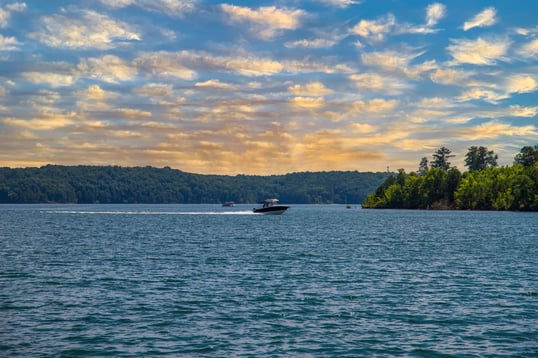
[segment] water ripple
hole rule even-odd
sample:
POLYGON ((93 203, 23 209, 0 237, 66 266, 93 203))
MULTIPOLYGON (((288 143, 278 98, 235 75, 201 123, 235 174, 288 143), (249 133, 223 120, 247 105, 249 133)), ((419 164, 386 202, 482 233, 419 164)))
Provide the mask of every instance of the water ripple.
POLYGON ((238 215, 224 214, 216 206, 96 206, 0 206, 4 228, 0 234, 0 353, 4 356, 109 356, 120 357, 165 356, 221 356, 254 357, 258 356, 355 357, 359 356, 482 357, 538 356, 538 221, 534 213, 525 213, 346 210, 338 206, 294 206, 279 218, 240 214, 250 209, 238 207, 238 215))

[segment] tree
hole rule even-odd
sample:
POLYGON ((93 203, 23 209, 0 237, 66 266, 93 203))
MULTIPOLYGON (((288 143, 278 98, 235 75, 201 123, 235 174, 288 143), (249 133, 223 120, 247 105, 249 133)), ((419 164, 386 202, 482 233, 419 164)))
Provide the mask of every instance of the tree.
POLYGON ((475 171, 482 170, 489 167, 496 167, 497 163, 498 155, 492 151, 488 151, 486 147, 482 146, 478 147, 474 146, 470 146, 465 158, 465 165, 468 169, 469 172, 475 171))
POLYGON ((531 146, 524 146, 519 153, 515 156, 514 161, 515 164, 521 164, 526 167, 529 167, 533 165, 538 162, 538 144, 533 147, 531 146))
POLYGON ((423 157, 420 162, 419 165, 418 171, 418 175, 423 176, 428 170, 428 161, 427 157, 423 157))
POLYGON ((444 171, 448 171, 449 170, 451 166, 450 165, 451 163, 447 160, 455 155, 451 155, 451 150, 450 150, 444 146, 440 148, 432 155, 433 159, 433 162, 431 163, 431 167, 440 169, 444 171))

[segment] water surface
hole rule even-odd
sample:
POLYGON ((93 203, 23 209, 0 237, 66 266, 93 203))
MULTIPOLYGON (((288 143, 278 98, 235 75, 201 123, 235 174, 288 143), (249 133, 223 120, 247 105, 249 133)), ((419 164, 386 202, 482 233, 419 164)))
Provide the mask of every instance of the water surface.
POLYGON ((248 204, 228 208, 212 205, 5 205, 0 207, 0 355, 12 357, 45 356, 179 356, 220 357, 294 356, 319 357, 396 356, 538 356, 538 217, 536 213, 436 211, 363 210, 358 207, 294 205, 282 216, 253 215, 248 204))

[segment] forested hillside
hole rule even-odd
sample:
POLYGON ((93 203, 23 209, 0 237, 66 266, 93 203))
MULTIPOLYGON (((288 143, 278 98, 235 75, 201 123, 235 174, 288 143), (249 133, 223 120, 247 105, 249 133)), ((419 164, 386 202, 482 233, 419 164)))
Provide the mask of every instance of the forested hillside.
POLYGON ((49 165, 38 168, 0 168, 0 203, 196 203, 219 203, 232 200, 237 203, 256 203, 266 198, 275 197, 284 203, 359 203, 388 177, 389 173, 361 173, 356 171, 338 172, 305 172, 282 175, 262 176, 239 175, 235 176, 209 175, 194 174, 168 168, 103 166, 68 166, 49 165))
POLYGON ((462 173, 456 168, 451 166, 448 159, 452 157, 451 151, 444 147, 440 148, 433 156, 432 166, 428 166, 427 158, 422 158, 417 172, 406 173, 402 168, 397 175, 391 175, 374 193, 370 194, 362 204, 364 208, 432 209, 500 210, 523 211, 538 211, 538 145, 523 147, 520 153, 515 156, 513 166, 497 167, 497 155, 483 147, 470 147, 464 162, 469 170, 462 173))

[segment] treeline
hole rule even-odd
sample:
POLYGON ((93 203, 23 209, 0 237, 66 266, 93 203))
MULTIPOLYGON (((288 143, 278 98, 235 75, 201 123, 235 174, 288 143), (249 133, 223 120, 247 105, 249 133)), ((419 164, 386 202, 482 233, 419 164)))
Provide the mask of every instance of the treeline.
POLYGON ((38 168, 0 168, 0 203, 222 203, 228 201, 239 203, 257 203, 267 198, 275 197, 286 203, 359 203, 388 177, 389 173, 378 173, 350 171, 342 172, 305 172, 282 175, 262 176, 240 175, 234 176, 193 174, 169 168, 104 166, 70 166, 48 165, 38 168))
POLYGON ((456 168, 451 166, 448 159, 452 157, 450 149, 443 147, 433 154, 433 160, 430 167, 427 158, 422 158, 417 172, 406 173, 402 168, 396 175, 392 175, 362 202, 362 207, 367 208, 430 209, 504 210, 521 211, 538 211, 538 145, 523 147, 519 153, 515 156, 513 166, 497 167, 497 155, 483 147, 470 147, 465 159, 465 165, 469 170, 463 173, 456 168))

